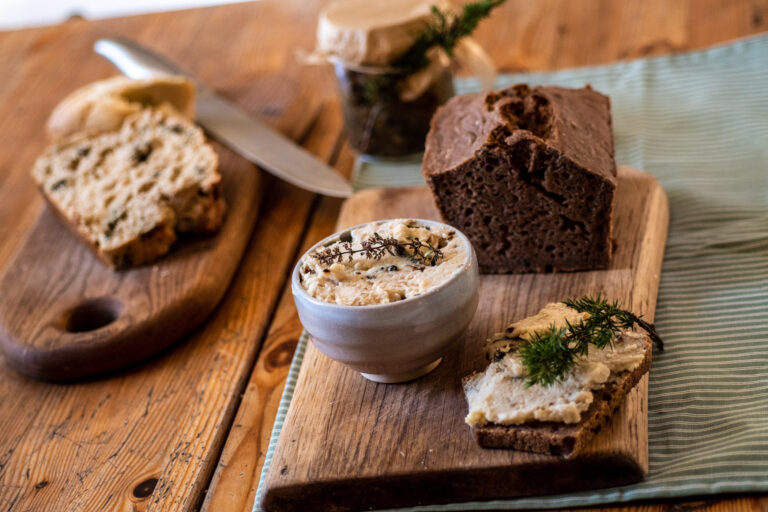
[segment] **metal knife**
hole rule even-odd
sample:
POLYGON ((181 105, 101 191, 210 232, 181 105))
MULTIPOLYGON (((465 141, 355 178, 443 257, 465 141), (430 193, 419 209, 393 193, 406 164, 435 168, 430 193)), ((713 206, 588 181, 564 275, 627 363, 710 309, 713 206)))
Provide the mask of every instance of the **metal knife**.
POLYGON ((95 51, 113 63, 122 73, 131 78, 147 78, 160 74, 181 74, 193 80, 197 87, 196 114, 198 123, 217 139, 270 173, 296 186, 321 194, 336 197, 349 197, 352 193, 352 187, 340 174, 286 137, 275 131, 262 122, 250 116, 239 107, 220 97, 189 73, 156 53, 130 40, 119 38, 98 40, 93 47, 95 51))

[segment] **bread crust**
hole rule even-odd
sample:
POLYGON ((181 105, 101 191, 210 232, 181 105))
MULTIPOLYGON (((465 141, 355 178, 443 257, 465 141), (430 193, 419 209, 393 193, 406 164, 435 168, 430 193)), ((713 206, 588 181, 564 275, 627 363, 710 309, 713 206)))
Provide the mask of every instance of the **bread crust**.
POLYGON ((532 88, 519 84, 497 92, 456 96, 436 111, 426 140, 422 172, 444 221, 463 231, 473 241, 482 273, 565 272, 608 268, 612 253, 612 221, 614 197, 617 183, 609 99, 591 88, 569 89, 553 86, 532 88))
POLYGON ((594 401, 582 415, 580 422, 573 424, 554 422, 532 422, 519 425, 503 425, 490 423, 482 426, 472 426, 472 432, 479 446, 490 448, 507 448, 569 458, 582 452, 596 434, 609 422, 612 415, 630 391, 650 369, 652 357, 652 344, 646 336, 646 350, 644 359, 638 367, 631 371, 626 371, 619 374, 602 388, 593 391, 594 401))
POLYGON ((147 233, 120 246, 107 251, 103 250, 84 233, 77 228, 77 222, 66 215, 48 196, 40 184, 38 187, 47 205, 61 223, 95 255, 102 263, 117 270, 122 270, 147 263, 167 253, 172 245, 177 239, 172 222, 168 221, 160 223, 147 233))
POLYGON ((195 114, 195 85, 185 77, 169 75, 137 80, 119 76, 91 83, 73 92, 63 99, 54 109, 47 122, 47 133, 52 140, 58 140, 76 133, 82 133, 93 135, 119 129, 125 118, 147 107, 162 108, 170 108, 187 119, 192 120, 195 114))

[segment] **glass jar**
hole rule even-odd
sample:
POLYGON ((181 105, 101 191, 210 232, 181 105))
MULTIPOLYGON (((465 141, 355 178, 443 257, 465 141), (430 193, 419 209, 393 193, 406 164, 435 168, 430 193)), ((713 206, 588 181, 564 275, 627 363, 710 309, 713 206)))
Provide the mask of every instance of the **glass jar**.
POLYGON ((346 130, 351 146, 363 154, 378 157, 399 157, 417 154, 424 151, 425 138, 430 126, 430 121, 436 109, 454 95, 453 78, 449 66, 435 73, 426 87, 415 96, 402 93, 407 75, 388 69, 365 67, 348 64, 336 59, 334 64, 346 130))

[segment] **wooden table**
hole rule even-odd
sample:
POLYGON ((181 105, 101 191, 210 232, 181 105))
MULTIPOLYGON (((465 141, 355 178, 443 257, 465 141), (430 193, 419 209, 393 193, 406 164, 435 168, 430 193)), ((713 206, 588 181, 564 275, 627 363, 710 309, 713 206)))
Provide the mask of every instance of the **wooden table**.
MULTIPOLYGON (((159 510, 250 511, 278 402, 301 328, 286 281, 288 271, 299 252, 331 231, 341 202, 311 194, 267 177, 260 220, 228 295, 204 327, 180 345, 148 363, 113 376, 74 384, 47 384, 26 379, 0 364, 0 511, 41 510, 159 510)), ((0 33, 0 241, 0 268, 6 264, 43 207, 27 171, 45 143, 42 127, 49 110, 65 94, 81 84, 115 73, 111 66, 89 51, 96 38, 119 33, 163 51, 229 98, 301 142, 303 146, 349 175, 354 156, 344 139, 331 70, 320 67, 302 67, 295 62, 294 48, 312 49, 319 2, 304 0, 266 0, 250 3, 92 22, 76 19, 58 26, 0 33), (318 119, 304 130, 303 117, 318 110, 318 119)), ((503 70, 537 70, 587 65, 692 49, 768 30, 768 0, 659 0, 633 1, 589 0, 510 0, 478 30, 477 38, 503 70)), ((626 510, 700 509, 715 510, 766 510, 768 497, 719 497, 684 503, 657 503, 622 508, 626 510)))

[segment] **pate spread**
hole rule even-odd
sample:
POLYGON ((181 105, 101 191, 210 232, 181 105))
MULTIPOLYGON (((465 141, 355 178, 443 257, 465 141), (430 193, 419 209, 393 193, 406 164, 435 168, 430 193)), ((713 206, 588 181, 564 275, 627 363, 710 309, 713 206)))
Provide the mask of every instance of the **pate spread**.
MULTIPOLYGON (((646 337, 630 331, 623 332, 612 345, 600 350, 591 346, 588 355, 578 357, 572 370, 561 380, 550 386, 528 385, 526 381, 526 370, 514 348, 511 337, 528 338, 531 333, 544 331, 553 325, 562 328, 567 320, 572 323, 580 321, 579 313, 561 304, 550 304, 538 314, 511 325, 506 338, 509 342, 502 351, 501 358, 491 363, 485 371, 472 374, 464 380, 464 390, 470 409, 465 421, 471 425, 483 425, 487 423, 506 425, 516 425, 533 421, 544 421, 568 423, 577 423, 594 399, 593 390, 600 388, 621 372, 634 370, 644 361, 647 345, 646 337)), ((497 344, 504 335, 492 337, 490 341, 497 344)))
POLYGON ((433 225, 426 225, 413 220, 398 219, 386 221, 373 222, 343 233, 322 247, 305 255, 302 259, 300 267, 300 281, 303 288, 313 297, 326 302, 347 305, 366 305, 396 302, 429 292, 447 281, 461 270, 468 263, 468 255, 464 244, 453 228, 433 225), (347 246, 356 251, 362 250, 362 242, 377 236, 384 238, 393 238, 406 243, 415 239, 439 249, 442 256, 436 259, 434 263, 419 261, 406 255, 396 254, 386 251, 378 259, 366 256, 363 252, 353 253, 351 260, 347 254, 340 261, 336 260, 330 263, 320 261, 316 256, 318 252, 338 248, 343 251, 347 246))

